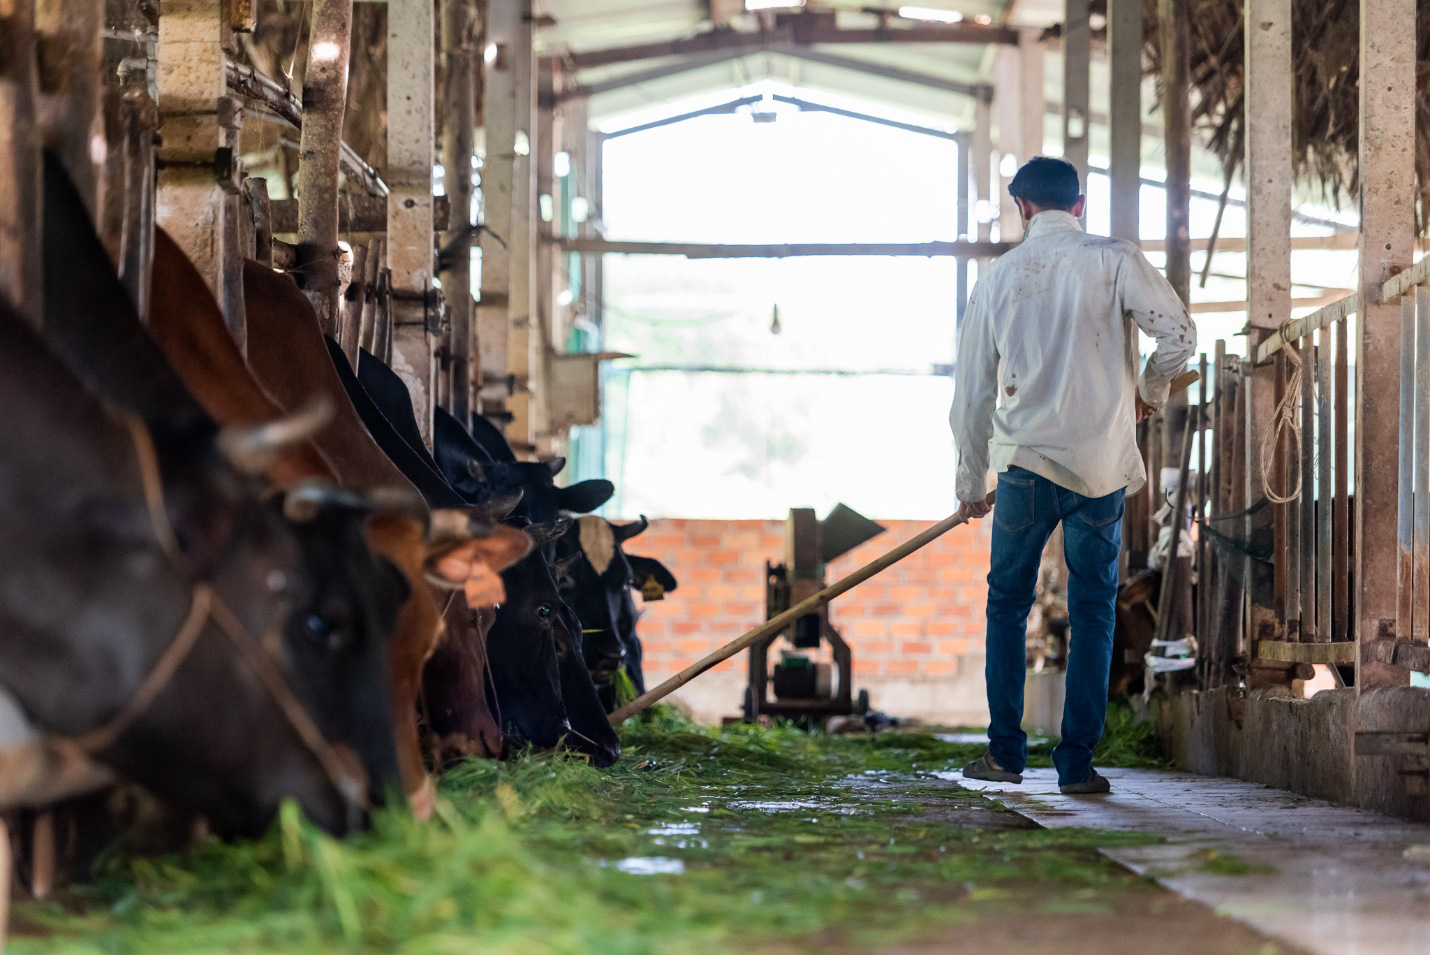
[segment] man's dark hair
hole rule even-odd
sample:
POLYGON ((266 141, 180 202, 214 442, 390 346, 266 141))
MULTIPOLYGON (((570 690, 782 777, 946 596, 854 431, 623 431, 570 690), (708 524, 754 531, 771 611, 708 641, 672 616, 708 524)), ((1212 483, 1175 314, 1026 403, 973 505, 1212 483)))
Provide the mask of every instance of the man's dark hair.
POLYGON ((1009 194, 1043 208, 1068 210, 1076 203, 1081 193, 1077 169, 1069 162, 1060 158, 1039 156, 1031 159, 1019 169, 1008 187, 1009 194))

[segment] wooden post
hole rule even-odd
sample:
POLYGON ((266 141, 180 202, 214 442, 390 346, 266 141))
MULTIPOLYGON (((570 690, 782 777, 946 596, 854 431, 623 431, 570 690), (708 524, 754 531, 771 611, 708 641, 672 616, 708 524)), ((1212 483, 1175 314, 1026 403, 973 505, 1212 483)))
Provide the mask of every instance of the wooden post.
POLYGON ((1046 103, 1045 92, 1045 72, 1044 51, 1039 38, 1041 30, 1034 28, 1025 28, 1020 31, 1018 47, 1021 71, 1019 96, 1021 119, 1023 126, 1020 137, 1024 151, 1020 158, 1021 163, 1043 153, 1044 145, 1046 103))
POLYGON ((451 208, 449 230, 443 238, 442 285, 449 306, 451 323, 449 411, 460 421, 466 422, 471 409, 471 351, 475 304, 471 292, 471 237, 473 181, 472 159, 474 155, 482 27, 477 0, 442 0, 443 101, 442 158, 445 191, 451 208))
POLYGON ((528 408, 525 427, 526 441, 542 457, 556 453, 552 431, 547 381, 551 353, 558 343, 553 340, 555 325, 555 274, 558 258, 552 243, 541 240, 552 235, 557 225, 557 195, 554 166, 557 143, 554 107, 555 65, 551 57, 541 57, 535 63, 535 119, 531 144, 535 202, 532 224, 532 310, 529 324, 527 354, 530 386, 527 390, 528 408))
POLYGON ((1020 232, 1021 222, 1016 207, 1006 191, 1012 177, 1004 174, 1004 164, 1010 156, 1013 164, 1020 163, 1027 153, 1023 141, 1023 124, 1020 114, 1022 77, 1017 47, 1003 45, 994 50, 994 64, 993 107, 998 131, 996 152, 998 157, 997 201, 1000 239, 1004 241, 1020 232))
POLYGON ((35 45, 33 0, 0 0, 0 103, 0 294, 38 326, 43 316, 42 290, 41 232, 43 183, 38 115, 39 84, 35 45))
MULTIPOLYGON (((1090 122, 1090 73, 1091 39, 1089 20, 1090 14, 1090 0, 1064 0, 1065 18, 1063 37, 1063 156, 1077 168, 1079 181, 1085 188, 1088 170, 1088 142, 1090 122)), ((1188 88, 1184 85, 1172 89, 1183 90, 1188 88)), ((1169 187, 1173 174, 1169 169, 1169 187)))
POLYGON ((421 434, 430 447, 435 383, 434 332, 438 324, 439 306, 432 282, 434 275, 433 203, 435 22, 432 0, 390 0, 388 30, 388 215, 387 252, 392 284, 392 367, 409 389, 421 434))
POLYGON ((545 145, 538 141, 535 118, 535 61, 532 42, 532 0, 520 0, 520 24, 511 46, 516 100, 517 147, 513 175, 510 235, 511 256, 508 353, 508 370, 514 381, 514 388, 509 403, 510 421, 506 434, 518 454, 529 455, 534 447, 531 391, 534 385, 532 327, 535 311, 537 220, 536 166, 534 158, 545 145))
POLYGON ((106 145, 100 113, 101 50, 105 5, 104 0, 34 0, 34 26, 38 47, 40 95, 39 116, 45 147, 59 157, 95 220, 100 219, 99 168, 103 163, 106 145))
MULTIPOLYGON (((1291 0, 1247 0, 1245 66, 1248 86, 1245 173, 1248 184, 1248 315, 1252 351, 1290 317, 1291 129, 1292 112, 1291 0)), ((1259 453, 1273 423, 1276 368, 1268 365, 1254 369, 1247 388, 1244 425, 1246 440, 1246 503, 1261 500, 1259 453)), ((1257 639, 1277 637, 1279 629, 1272 595, 1254 585, 1252 560, 1247 559, 1245 571, 1250 585, 1252 654, 1257 639)), ((1243 537, 1264 534, 1272 516, 1270 508, 1244 519, 1243 537)), ((1169 245, 1172 223, 1169 211, 1169 245)))
MULTIPOLYGON (((957 179, 956 206, 957 226, 955 230, 956 237, 960 239, 971 236, 972 228, 970 224, 971 150, 970 137, 966 134, 959 137, 956 172, 957 179)), ((961 256, 956 260, 955 283, 955 342, 965 314, 970 293, 969 283, 970 273, 968 256, 961 256)))
POLYGON ((1110 194, 1110 233, 1112 237, 1136 241, 1140 240, 1140 163, 1142 120, 1141 94, 1142 84, 1143 21, 1141 0, 1108 0, 1108 56, 1110 71, 1109 120, 1110 155, 1109 166, 1110 194))
POLYGON ((481 292, 476 318, 480 374, 481 411, 499 421, 505 417, 509 396, 509 345, 512 309, 512 263, 518 252, 513 231, 514 184, 525 167, 526 157, 516 155, 518 132, 525 133, 519 122, 523 102, 521 65, 517 61, 527 58, 521 41, 526 34, 522 0, 499 0, 488 7, 482 111, 485 134, 485 153, 481 176, 484 216, 479 239, 482 253, 481 292))
POLYGON ((216 0, 166 0, 159 26, 157 90, 161 117, 156 219, 191 259, 225 309, 225 321, 242 351, 247 346, 243 311, 231 309, 235 297, 227 292, 242 283, 238 258, 230 254, 227 221, 231 210, 230 195, 237 189, 241 174, 238 164, 236 127, 241 115, 241 104, 226 95, 225 47, 233 43, 222 4, 216 0))
POLYGON ((991 104, 988 99, 981 97, 976 102, 971 157, 974 188, 974 202, 975 236, 980 241, 989 241, 991 237, 993 155, 991 137, 992 116, 991 104))
POLYGON ((147 69, 143 62, 125 61, 129 69, 123 70, 123 92, 121 103, 124 131, 124 218, 120 242, 119 273, 141 319, 147 318, 154 243, 154 167, 155 135, 158 119, 156 105, 148 94, 147 69))
POLYGON ((340 264, 339 233, 339 163, 348 81, 348 68, 352 30, 353 0, 314 0, 310 9, 308 55, 304 73, 302 124, 300 136, 298 280, 314 307, 324 334, 336 337, 339 323, 340 264))
POLYGON ((1356 636, 1360 649, 1356 683, 1359 690, 1408 682, 1408 672, 1376 662, 1375 640, 1392 635, 1396 611, 1397 557, 1395 546, 1399 490, 1397 460, 1388 450, 1399 442, 1398 385, 1400 359, 1399 302, 1382 302, 1380 286, 1391 275, 1412 262, 1415 198, 1414 178, 1416 83, 1416 32, 1407 26, 1416 22, 1416 0, 1361 0, 1360 67, 1360 337, 1356 371, 1356 507, 1355 580, 1356 636))

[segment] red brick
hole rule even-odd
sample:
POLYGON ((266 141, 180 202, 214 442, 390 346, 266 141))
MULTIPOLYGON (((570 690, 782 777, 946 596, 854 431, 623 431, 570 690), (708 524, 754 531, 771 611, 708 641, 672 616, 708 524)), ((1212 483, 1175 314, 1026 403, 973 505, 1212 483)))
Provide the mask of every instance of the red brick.
POLYGON ((873 657, 856 655, 852 662, 853 673, 857 675, 879 675, 883 673, 884 662, 880 659, 873 657))
POLYGON ((923 635, 923 628, 919 623, 903 621, 898 621, 891 623, 889 630, 892 636, 897 637, 917 637, 923 635))
POLYGON ((738 563, 740 558, 739 553, 733 550, 722 549, 720 550, 712 550, 707 555, 707 559, 710 564, 719 565, 729 565, 738 563))
POLYGON ((920 661, 899 659, 887 661, 886 672, 891 675, 910 675, 918 673, 923 665, 920 661))
POLYGON ((938 659, 927 662, 923 666, 923 674, 930 676, 945 676, 957 673, 960 668, 960 661, 956 658, 951 659, 938 659))
POLYGON ((927 641, 905 641, 900 644, 900 653, 904 655, 926 655, 932 652, 933 648, 932 644, 927 641))
POLYGON ((904 614, 909 617, 935 617, 938 613, 938 606, 933 603, 917 603, 908 605, 904 609, 904 614))

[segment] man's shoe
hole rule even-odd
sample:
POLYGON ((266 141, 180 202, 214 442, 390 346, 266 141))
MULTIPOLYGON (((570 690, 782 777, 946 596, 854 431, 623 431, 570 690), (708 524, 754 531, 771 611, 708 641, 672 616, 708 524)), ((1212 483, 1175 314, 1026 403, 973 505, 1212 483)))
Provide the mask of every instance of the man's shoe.
POLYGON ((1022 783, 1023 779, 1021 774, 1008 772, 997 767, 986 753, 963 768, 962 773, 965 778, 1008 783, 1022 783))
POLYGON ((1065 795, 1081 795, 1110 793, 1111 787, 1107 778, 1099 774, 1096 770, 1092 770, 1090 776, 1082 782, 1059 786, 1060 792, 1065 795))

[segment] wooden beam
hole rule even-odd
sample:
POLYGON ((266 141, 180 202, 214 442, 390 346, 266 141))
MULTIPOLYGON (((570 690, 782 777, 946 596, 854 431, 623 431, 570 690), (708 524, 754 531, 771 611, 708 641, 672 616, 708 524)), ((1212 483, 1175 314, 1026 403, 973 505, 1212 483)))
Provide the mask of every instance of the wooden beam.
POLYGON ((759 32, 724 30, 712 31, 680 39, 575 53, 568 58, 571 68, 578 70, 635 61, 713 53, 719 51, 756 52, 778 47, 821 44, 885 44, 898 43, 1017 44, 1019 32, 1011 27, 967 23, 942 25, 926 24, 901 28, 842 29, 828 19, 820 18, 801 23, 799 16, 781 17, 773 28, 759 32))
POLYGON ((803 111, 827 113, 917 134, 952 140, 962 140, 966 146, 968 134, 898 121, 858 111, 831 106, 784 94, 774 94, 771 98, 775 101, 797 106, 803 111))
POLYGON ((647 83, 739 59, 750 54, 745 50, 718 50, 709 53, 688 55, 672 62, 606 79, 573 87, 556 94, 555 99, 557 103, 586 98, 647 83))
POLYGON ((563 251, 597 254, 656 255, 674 255, 694 259, 773 258, 828 256, 988 257, 1000 255, 1014 247, 1014 243, 959 241, 955 242, 895 243, 809 243, 787 244, 707 244, 608 240, 596 238, 552 239, 563 251))
POLYGON ((1141 0, 1108 0, 1108 54, 1110 79, 1109 112, 1110 157, 1109 161, 1111 237, 1135 241, 1140 239, 1141 140, 1142 122, 1142 56, 1144 45, 1142 7, 1141 0))
POLYGON ((1091 123, 1090 94, 1091 33, 1090 28, 1090 0, 1064 0, 1064 24, 1062 37, 1063 67, 1063 157, 1076 167, 1079 181, 1085 190, 1087 181, 1089 137, 1091 123))
POLYGON ((484 0, 441 0, 441 42, 444 84, 443 95, 442 152, 444 197, 457 211, 456 217, 449 216, 449 230, 443 238, 443 252, 439 265, 444 295, 448 305, 451 341, 447 363, 448 391, 445 407, 458 421, 466 422, 472 408, 472 379, 471 357, 474 335, 475 305, 471 290, 473 167, 478 106, 477 90, 481 80, 481 52, 484 46, 484 0))
POLYGON ((295 276, 314 307, 323 333, 335 337, 338 331, 341 250, 339 246, 339 170, 352 29, 352 0, 314 0, 309 10, 309 46, 303 81, 303 113, 299 157, 299 266, 295 276))
POLYGON ((1258 650, 1258 660, 1287 663, 1336 664, 1346 665, 1356 661, 1356 643, 1347 641, 1305 643, 1265 640, 1260 642, 1258 650))
POLYGON ((437 303, 432 283, 435 264, 433 182, 434 138, 435 5, 429 0, 393 0, 389 3, 387 128, 389 193, 388 206, 387 254, 393 290, 392 367, 408 387, 424 441, 431 445, 435 379, 434 336, 437 303))
POLYGON ((222 305, 227 326, 241 350, 246 350, 246 324, 241 301, 241 260, 230 247, 230 218, 237 214, 236 203, 230 201, 241 184, 241 172, 237 160, 237 135, 242 113, 240 101, 227 95, 226 46, 233 44, 223 5, 219 0, 167 0, 159 26, 157 85, 161 143, 158 153, 156 220, 187 254, 222 305))
MULTIPOLYGON (((1247 216, 1248 239, 1242 243, 1247 250, 1248 316, 1253 353, 1275 337, 1275 330, 1291 316, 1290 260, 1292 111, 1291 0, 1249 0, 1245 9, 1245 71, 1248 85, 1244 175, 1248 183, 1247 216)), ((1247 382, 1246 418, 1243 429, 1247 451, 1246 501, 1258 500, 1263 494, 1260 484, 1260 453, 1274 423, 1276 369, 1269 366, 1254 368, 1247 382)), ((1254 654, 1258 642, 1273 639, 1285 630, 1274 609, 1275 596, 1255 583, 1248 559, 1245 571, 1251 607, 1251 641, 1254 654)), ((1244 518, 1242 535, 1264 534, 1273 519, 1270 509, 1244 518)), ((1219 243, 1219 252, 1233 250, 1219 243)))
POLYGON ((41 243, 43 182, 38 114, 39 87, 34 30, 34 4, 29 0, 0 0, 0 115, 0 295, 17 308, 23 316, 38 325, 43 314, 41 243))
POLYGON ((985 101, 992 101, 993 88, 987 83, 969 83, 902 68, 808 48, 800 45, 777 49, 774 52, 800 60, 919 86, 985 101))
POLYGON ((100 94, 102 66, 101 44, 105 17, 105 0, 34 0, 33 26, 38 45, 39 83, 39 119, 45 147, 59 158, 96 222, 100 206, 98 164, 102 159, 105 140, 100 113, 100 94))
MULTIPOLYGON (((371 196, 359 194, 345 194, 338 206, 340 233, 382 233, 387 231, 388 201, 385 196, 371 196)), ((270 200, 272 231, 279 234, 296 234, 299 230, 298 199, 270 200)), ((446 195, 434 197, 433 206, 434 215, 433 232, 443 232, 454 226, 456 220, 452 217, 450 199, 446 195)))
POLYGON ((1161 89, 1169 92, 1161 99, 1167 172, 1166 185, 1166 214, 1167 258, 1164 270, 1168 280, 1184 302, 1190 302, 1190 274, 1189 247, 1191 126, 1189 100, 1189 26, 1187 0, 1158 0, 1158 19, 1161 43, 1161 89))
POLYGON ((1361 0, 1360 63, 1360 148, 1361 220, 1359 344, 1356 366, 1355 497, 1356 517, 1355 580, 1356 638, 1361 647, 1357 677, 1357 689, 1407 682, 1408 672, 1379 663, 1373 652, 1374 643, 1395 627, 1398 560, 1396 545, 1399 492, 1398 461, 1388 450, 1400 443, 1399 384, 1401 361, 1400 302, 1383 300, 1383 286, 1392 275, 1411 266, 1415 215, 1416 48, 1414 32, 1405 25, 1415 23, 1416 0, 1361 0))

